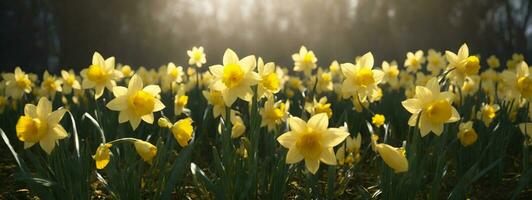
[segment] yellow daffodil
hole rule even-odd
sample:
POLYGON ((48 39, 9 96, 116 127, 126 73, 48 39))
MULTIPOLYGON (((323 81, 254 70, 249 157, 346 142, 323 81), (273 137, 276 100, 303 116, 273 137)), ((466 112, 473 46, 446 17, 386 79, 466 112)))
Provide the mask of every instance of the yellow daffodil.
POLYGON ((334 60, 330 65, 329 67, 329 71, 330 71, 332 76, 334 80, 337 80, 342 77, 340 76, 342 75, 340 65, 338 61, 334 60))
POLYGON ((395 82, 397 81, 397 76, 398 78, 399 72, 398 67, 395 61, 388 63, 387 61, 383 61, 381 67, 384 74, 382 82, 384 83, 395 82))
POLYGON ((294 71, 299 72, 304 72, 304 74, 308 76, 311 74, 312 70, 316 68, 317 67, 316 63, 318 60, 315 55, 313 51, 308 51, 306 47, 305 46, 301 46, 299 53, 294 54, 293 53, 292 58, 294 62, 294 71))
POLYGON ((441 134, 443 130, 443 124, 458 121, 460 116, 456 109, 452 105, 453 94, 449 92, 440 92, 440 87, 437 78, 432 78, 427 84, 426 86, 416 86, 415 91, 415 96, 402 102, 403 107, 412 114, 408 122, 409 126, 415 126, 419 116, 419 129, 422 137, 426 136, 431 131, 437 135, 441 134))
POLYGON ((207 99, 208 103, 208 104, 213 106, 213 117, 216 118, 220 116, 225 116, 225 104, 222 95, 223 94, 219 91, 210 89, 209 91, 202 91, 202 93, 205 99, 207 99))
POLYGON ((355 138, 353 138, 350 136, 346 137, 345 144, 346 145, 340 145, 340 148, 338 148, 336 155, 337 160, 339 165, 343 165, 345 164, 352 165, 358 162, 361 158, 359 151, 360 151, 361 141, 361 136, 359 132, 355 138))
POLYGON ((100 145, 97 149, 95 154, 91 157, 95 160, 96 168, 99 169, 103 169, 107 166, 110 161, 110 156, 111 154, 110 149, 112 146, 112 144, 107 143, 105 144, 100 144, 100 145))
POLYGON ((48 71, 45 71, 43 76, 43 80, 41 84, 42 92, 47 96, 53 99, 55 97, 55 93, 58 92, 62 92, 62 89, 61 84, 63 83, 62 80, 58 79, 54 76, 49 74, 48 71))
POLYGON ((141 119, 147 123, 152 124, 154 120, 153 113, 161 110, 166 107, 158 98, 160 91, 159 85, 149 85, 143 88, 143 82, 138 75, 134 75, 129 82, 128 88, 120 86, 117 86, 113 88, 114 99, 109 102, 106 106, 110 109, 116 111, 120 111, 119 118, 119 123, 123 123, 129 121, 134 131, 140 123, 141 119))
POLYGON ((501 75, 504 84, 505 84, 507 96, 506 97, 510 99, 515 98, 523 98, 528 100, 532 100, 532 77, 529 72, 529 67, 526 62, 520 62, 515 68, 515 72, 510 70, 505 70, 501 75))
POLYGON ((389 167, 393 169, 395 173, 400 173, 407 172, 409 168, 408 160, 407 159, 405 153, 404 147, 398 148, 382 143, 377 143, 378 139, 379 139, 378 135, 374 134, 372 134, 371 143, 372 149, 380 155, 383 160, 389 167))
POLYGON ((434 75, 439 75, 442 69, 444 69, 446 65, 446 61, 444 57, 441 53, 436 51, 432 49, 431 48, 428 52, 427 59, 428 63, 427 66, 427 70, 431 72, 433 76, 434 75))
POLYGON ((81 86, 73 70, 65 71, 67 70, 61 70, 61 76, 63 85, 62 92, 64 94, 71 94, 73 89, 80 90, 81 88, 81 86))
POLYGON ((195 47, 195 45, 192 49, 187 51, 187 56, 188 54, 189 58, 188 64, 191 65, 197 65, 195 66, 199 67, 203 66, 201 65, 206 63, 206 56, 204 52, 204 48, 202 46, 198 47, 195 47))
POLYGON ((473 144, 477 141, 478 135, 474 129, 473 128, 473 122, 471 121, 468 122, 459 124, 459 131, 457 135, 458 138, 463 146, 465 147, 469 146, 473 144))
POLYGON ((495 55, 491 55, 486 61, 489 67, 492 68, 498 68, 500 66, 500 62, 498 58, 495 55))
POLYGON ((59 123, 66 111, 67 110, 61 108, 52 112, 52 104, 47 98, 41 97, 37 105, 30 104, 26 104, 24 110, 24 115, 20 117, 16 125, 16 131, 18 139, 24 143, 24 148, 26 149, 37 143, 39 143, 42 149, 49 155, 50 155, 54 148, 57 140, 65 138, 68 136, 66 131, 59 123))
POLYGON ((210 72, 214 75, 215 79, 211 87, 212 89, 220 91, 226 106, 231 106, 238 98, 250 102, 253 95, 251 88, 254 85, 258 83, 259 79, 258 74, 254 70, 256 66, 256 61, 255 56, 248 56, 240 60, 235 52, 227 48, 223 57, 223 65, 214 65, 209 68, 210 72))
POLYGON ((276 102, 275 101, 275 97, 273 96, 268 96, 268 98, 264 105, 264 107, 260 109, 259 113, 262 116, 261 127, 263 127, 267 126, 268 131, 271 132, 280 124, 285 121, 288 117, 289 103, 287 102, 286 104, 280 101, 276 102))
POLYGON ((358 96, 361 100, 365 100, 367 97, 371 97, 374 93, 378 92, 378 84, 383 80, 384 74, 381 70, 373 69, 374 59, 370 51, 364 55, 357 61, 356 65, 349 63, 345 63, 341 65, 342 72, 346 78, 343 83, 342 88, 343 92, 352 96, 358 96))
POLYGON ((489 127, 490 124, 496 116, 496 115, 500 108, 498 104, 486 104, 484 102, 480 110, 477 114, 477 118, 483 121, 486 127, 489 127))
POLYGON ((260 81, 258 83, 257 93, 258 97, 263 97, 269 95, 278 93, 281 89, 282 84, 281 83, 282 74, 278 74, 278 72, 283 72, 281 71, 277 71, 274 63, 272 62, 271 62, 264 64, 263 60, 259 56, 258 63, 258 76, 260 77, 260 81))
POLYGON ((319 170, 320 161, 330 165, 336 165, 336 158, 333 149, 333 147, 344 141, 349 134, 344 129, 338 128, 328 128, 329 119, 325 113, 321 113, 313 116, 306 122, 297 117, 293 117, 289 118, 288 123, 290 127, 290 131, 283 134, 276 139, 283 147, 288 148, 288 152, 286 156, 286 163, 291 164, 299 162, 304 159, 306 167, 313 175, 319 170))
POLYGON ((425 59, 424 54, 422 50, 419 50, 414 53, 410 52, 407 53, 407 57, 404 63, 407 72, 412 72, 414 73, 421 69, 422 64, 424 64, 426 60, 425 59))
POLYGON ((19 99, 25 94, 29 94, 32 90, 33 83, 30 79, 29 75, 22 71, 20 67, 16 67, 14 73, 8 73, 2 74, 2 78, 4 79, 6 87, 5 92, 8 97, 11 97, 15 99, 19 99))
POLYGON ((183 82, 183 78, 182 78, 184 74, 182 66, 177 66, 173 63, 171 62, 167 65, 166 74, 167 72, 167 76, 170 81, 171 82, 175 82, 179 83, 183 82))
POLYGON ((333 90, 333 78, 331 72, 329 72, 325 71, 320 68, 318 68, 317 76, 315 77, 319 80, 318 81, 316 84, 316 92, 317 94, 321 94, 323 92, 328 92, 333 90))
POLYGON ((314 102, 307 102, 305 105, 305 110, 312 115, 317 115, 315 114, 323 113, 327 114, 328 118, 331 118, 333 114, 333 112, 331 108, 331 104, 327 102, 329 101, 328 100, 326 96, 324 96, 318 101, 317 102, 315 98, 313 101, 314 102))
POLYGON ((372 123, 377 127, 381 127, 385 122, 385 116, 380 114, 375 114, 372 118, 372 123))
POLYGON ((80 74, 83 78, 82 85, 83 89, 95 88, 95 100, 102 96, 105 88, 112 92, 114 86, 116 86, 116 80, 122 77, 122 73, 115 69, 115 58, 111 57, 105 60, 103 58, 98 52, 95 52, 92 58, 92 64, 87 69, 83 69, 80 74))
POLYGON ((152 144, 148 142, 140 140, 135 140, 134 145, 135 149, 141 158, 146 162, 152 165, 153 159, 157 153, 157 147, 156 147, 152 144))
POLYGON ((235 139, 238 138, 243 135, 246 129, 246 127, 242 119, 237 113, 238 112, 235 111, 231 112, 230 119, 232 126, 231 134, 231 138, 235 139))
POLYGON ((171 128, 173 126, 171 122, 169 121, 170 120, 164 117, 162 117, 158 119, 157 123, 159 127, 164 128, 171 128))
POLYGON ((447 70, 450 70, 448 77, 452 79, 457 85, 461 85, 465 78, 466 77, 478 74, 480 67, 480 62, 478 56, 470 56, 468 46, 464 43, 460 48, 457 54, 450 51, 446 51, 446 58, 448 62, 447 70))
POLYGON ((193 131, 192 120, 191 118, 186 118, 178 121, 171 127, 171 130, 174 137, 178 143, 181 147, 185 147, 188 146, 188 143, 192 138, 193 131))
POLYGON ((119 63, 119 67, 118 65, 117 70, 121 72, 124 77, 129 77, 133 76, 134 72, 135 73, 132 69, 131 66, 127 65, 120 65, 119 63))
POLYGON ((178 93, 175 95, 174 100, 174 114, 177 116, 181 114, 185 110, 189 110, 184 107, 188 104, 189 97, 185 94, 185 89, 183 85, 180 85, 178 88, 178 93))

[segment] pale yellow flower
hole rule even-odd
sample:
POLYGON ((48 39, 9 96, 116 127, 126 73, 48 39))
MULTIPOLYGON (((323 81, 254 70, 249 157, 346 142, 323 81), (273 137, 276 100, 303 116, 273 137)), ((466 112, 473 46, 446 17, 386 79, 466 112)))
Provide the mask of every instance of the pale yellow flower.
POLYGON ((428 52, 427 58, 428 62, 427 66, 427 70, 431 72, 433 76, 434 75, 439 75, 441 71, 441 70, 445 68, 447 63, 444 57, 441 53, 436 51, 432 49, 431 48, 428 52))
POLYGON ((254 55, 248 56, 240 60, 235 52, 230 49, 227 49, 223 57, 223 65, 214 65, 209 68, 210 72, 214 75, 215 79, 211 87, 213 89, 221 92, 226 106, 230 107, 238 98, 250 102, 253 95, 251 88, 251 86, 256 85, 259 81, 259 76, 254 70, 256 66, 256 60, 254 55))
POLYGON ((265 103, 263 108, 261 108, 259 112, 262 117, 261 126, 262 127, 268 126, 267 127, 268 131, 273 131, 278 125, 287 120, 287 119, 289 115, 288 109, 289 111, 289 103, 287 102, 286 104, 280 101, 276 102, 275 101, 275 97, 273 96, 268 96, 267 100, 265 103))
POLYGON ((457 54, 450 51, 446 51, 446 58, 448 62, 447 70, 450 70, 448 77, 452 79, 457 85, 461 85, 465 78, 466 77, 476 75, 478 74, 480 67, 480 62, 478 56, 470 56, 468 46, 464 43, 459 49, 457 54))
POLYGON ((135 139, 134 144, 135 149, 139 155, 143 160, 149 164, 151 164, 153 163, 153 159, 157 153, 157 147, 156 147, 152 144, 148 142, 140 140, 136 140, 135 139))
POLYGON ((164 104, 158 99, 159 94, 161 90, 158 85, 149 85, 144 88, 142 80, 138 75, 134 75, 129 82, 128 88, 120 86, 115 86, 113 89, 113 93, 115 98, 106 105, 109 109, 120 112, 119 117, 119 123, 123 123, 129 121, 134 131, 136 129, 142 120, 150 124, 152 124, 154 120, 153 112, 157 112, 165 108, 164 104))
POLYGON ((473 144, 477 141, 478 135, 474 129, 473 128, 473 122, 471 121, 468 122, 459 124, 459 131, 457 135, 458 138, 463 146, 465 147, 469 146, 473 144))
POLYGON ((290 131, 283 134, 276 139, 283 147, 288 148, 288 152, 286 156, 286 163, 291 164, 299 162, 304 159, 306 167, 313 175, 319 170, 320 161, 330 165, 336 165, 336 158, 334 152, 333 147, 344 141, 349 134, 344 129, 338 128, 328 128, 329 119, 325 113, 321 113, 313 116, 306 122, 297 117, 293 117, 289 118, 288 123, 290 127, 290 131))
POLYGON ((301 46, 299 53, 294 54, 293 53, 292 58, 294 62, 294 71, 299 72, 299 71, 304 72, 304 74, 308 76, 311 74, 312 70, 316 68, 317 67, 316 63, 318 60, 315 55, 313 51, 308 51, 306 47, 305 46, 301 46))
POLYGON ((64 94, 70 94, 72 93, 72 89, 80 90, 81 88, 81 84, 80 84, 76 75, 73 70, 68 71, 64 70, 61 70, 61 76, 63 85, 62 92, 64 94))
POLYGON ((319 101, 316 101, 316 99, 313 100, 313 102, 309 102, 305 103, 305 110, 312 115, 317 115, 315 114, 323 113, 327 114, 328 118, 331 118, 333 114, 333 112, 331 108, 331 104, 327 102, 329 101, 328 100, 326 96, 322 96, 319 101))
POLYGON ((23 71, 22 71, 20 67, 16 67, 14 73, 6 73, 2 74, 2 78, 3 78, 5 82, 6 88, 5 92, 8 97, 11 97, 15 99, 19 99, 25 94, 29 94, 32 90, 33 83, 28 74, 27 74, 23 71))
POLYGON ((189 142, 192 138, 193 132, 192 119, 188 117, 187 118, 177 121, 171 128, 173 135, 176 140, 181 147, 187 147, 189 142))
POLYGON ((364 100, 368 97, 372 97, 375 92, 378 92, 378 84, 383 80, 384 74, 381 70, 376 69, 372 69, 374 62, 373 56, 370 51, 364 55, 357 61, 356 65, 349 63, 345 63, 341 65, 342 72, 346 78, 343 82, 342 89, 346 94, 353 96, 358 95, 360 99, 364 100))
POLYGON ((170 62, 167 66, 167 71, 166 69, 167 76, 170 82, 175 82, 179 83, 183 82, 183 78, 182 78, 184 74, 182 66, 176 66, 174 63, 170 62))
POLYGON ((398 148, 396 148, 387 144, 381 143, 377 143, 379 136, 375 134, 372 134, 371 139, 371 144, 372 150, 378 153, 386 164, 391 168, 393 169, 395 173, 398 173, 407 172, 409 168, 408 160, 407 160, 404 147, 398 148))
POLYGON ((258 75, 260 78, 260 80, 258 84, 257 92, 257 96, 259 97, 263 97, 269 95, 278 93, 281 89, 282 85, 281 83, 282 75, 277 73, 283 71, 277 71, 274 63, 272 62, 271 62, 264 64, 263 60, 259 56, 258 63, 258 75))
POLYGON ((422 65, 423 64, 424 64, 426 60, 425 59, 424 54, 422 50, 419 50, 414 53, 410 52, 407 53, 407 58, 405 59, 404 66, 406 67, 406 71, 408 72, 412 72, 414 73, 421 69, 422 65))
POLYGON ((216 118, 220 116, 225 116, 225 112, 226 112, 225 108, 225 104, 221 92, 216 90, 211 89, 207 91, 202 91, 202 93, 204 97, 208 102, 208 104, 212 105, 213 109, 213 117, 216 118))
POLYGON ((505 85, 507 95, 506 97, 510 99, 515 98, 523 98, 528 100, 532 100, 532 78, 529 73, 530 69, 526 62, 520 62, 515 68, 515 72, 510 70, 505 70, 501 75, 502 78, 505 85))
POLYGON ((233 111, 232 113, 231 111, 230 119, 232 126, 231 134, 231 138, 235 139, 238 138, 244 134, 246 130, 246 127, 242 119, 238 114, 237 116, 237 111, 233 111))
POLYGON ((100 144, 96 151, 96 153, 91 157, 95 160, 96 168, 99 169, 103 169, 107 166, 110 161, 110 157, 111 153, 110 154, 110 149, 112 146, 112 144, 108 143, 104 144, 100 144))
MULTIPOLYGON (((319 94, 323 93, 324 92, 328 92, 333 90, 333 78, 331 72, 329 72, 325 71, 320 68, 318 68, 317 76, 316 77, 318 78, 318 82, 316 84, 316 93, 319 94)), ((316 80, 312 81, 315 82, 315 81, 316 80)))
POLYGON ((61 79, 58 79, 54 76, 49 74, 48 71, 45 71, 43 76, 43 80, 41 84, 41 87, 43 94, 53 99, 55 97, 55 93, 58 92, 62 92, 62 86, 61 88, 62 83, 63 83, 61 79))
POLYGON ((440 92, 440 87, 437 78, 432 78, 427 84, 426 86, 416 86, 415 91, 415 96, 402 102, 403 107, 412 114, 408 122, 409 126, 415 126, 419 117, 419 129, 422 137, 426 136, 431 131, 437 135, 442 134, 444 123, 451 123, 459 120, 460 116, 456 109, 452 106, 453 94, 449 92, 440 92))
POLYGON ((486 127, 489 127, 490 124, 496 116, 496 115, 500 108, 498 104, 486 104, 484 102, 480 110, 477 114, 477 118, 483 121, 486 127))
POLYGON ((177 116, 184 112, 182 111, 186 111, 189 110, 184 107, 187 106, 189 98, 185 93, 185 89, 183 84, 178 87, 178 91, 174 98, 174 114, 177 116))
POLYGON ((191 65, 197 65, 195 66, 199 67, 203 66, 201 65, 206 63, 206 56, 204 52, 204 48, 202 46, 198 47, 195 47, 195 45, 192 49, 187 51, 187 56, 188 54, 189 58, 188 64, 191 65))
POLYGON ((489 67, 492 68, 498 68, 500 66, 500 62, 498 58, 495 55, 491 55, 486 61, 489 67))
POLYGON ((57 140, 66 138, 68 135, 66 131, 59 123, 67 110, 61 108, 52 112, 52 104, 47 98, 41 97, 37 105, 30 104, 26 104, 24 110, 24 115, 20 117, 16 125, 16 131, 18 139, 24 143, 24 148, 26 149, 37 143, 39 143, 42 149, 49 155, 51 154, 56 144, 57 140))
POLYGON ((81 70, 80 74, 83 78, 82 85, 83 89, 95 88, 95 100, 102 96, 102 95, 106 87, 109 91, 113 90, 113 87, 116 86, 116 81, 123 76, 121 72, 115 69, 115 58, 111 57, 105 60, 103 58, 98 52, 95 52, 92 58, 92 64, 88 68, 81 70))
POLYGON ((384 83, 395 82, 397 81, 397 78, 400 72, 398 69, 398 67, 395 61, 388 63, 387 61, 383 61, 381 67, 384 74, 382 82, 384 83))
POLYGON ((133 76, 133 75, 135 72, 136 71, 132 70, 131 66, 127 65, 120 65, 120 63, 117 69, 118 70, 122 73, 124 77, 129 77, 133 76))

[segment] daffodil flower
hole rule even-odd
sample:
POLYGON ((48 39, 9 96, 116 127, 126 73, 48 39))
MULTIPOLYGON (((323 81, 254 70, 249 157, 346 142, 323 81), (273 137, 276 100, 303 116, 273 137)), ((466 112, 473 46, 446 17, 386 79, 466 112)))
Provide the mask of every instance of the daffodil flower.
POLYGON ((51 154, 56 144, 57 140, 66 138, 68 135, 66 131, 59 123, 66 111, 67 110, 61 108, 52 112, 52 104, 47 98, 41 97, 37 105, 30 104, 26 104, 24 110, 24 115, 20 117, 16 125, 16 131, 18 139, 24 143, 24 147, 25 149, 29 148, 38 142, 42 149, 49 155, 51 154))
POLYGON ((121 86, 117 86, 113 88, 114 99, 109 102, 106 106, 110 109, 116 111, 120 111, 119 118, 119 123, 123 123, 129 121, 134 131, 136 129, 142 120, 150 124, 152 124, 154 120, 153 112, 159 111, 165 108, 164 104, 158 99, 159 94, 161 90, 158 85, 149 85, 143 88, 143 81, 138 75, 134 75, 131 79, 127 88, 121 86))
POLYGON ((288 148, 288 152, 286 156, 286 163, 290 164, 297 163, 304 159, 306 167, 313 175, 319 170, 320 161, 330 165, 336 165, 336 158, 334 152, 333 147, 344 141, 349 134, 344 130, 339 128, 328 128, 329 120, 326 113, 321 113, 311 117, 307 122, 297 117, 291 117, 288 121, 290 127, 290 131, 283 134, 276 139, 283 147, 288 148))

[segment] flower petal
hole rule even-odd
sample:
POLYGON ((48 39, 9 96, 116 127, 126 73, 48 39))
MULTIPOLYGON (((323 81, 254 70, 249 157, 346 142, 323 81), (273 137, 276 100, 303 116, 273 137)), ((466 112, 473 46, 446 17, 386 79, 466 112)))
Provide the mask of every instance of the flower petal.
POLYGON ((326 130, 328 126, 329 121, 328 117, 326 113, 320 113, 311 117, 308 121, 308 126, 313 128, 317 130, 326 130))

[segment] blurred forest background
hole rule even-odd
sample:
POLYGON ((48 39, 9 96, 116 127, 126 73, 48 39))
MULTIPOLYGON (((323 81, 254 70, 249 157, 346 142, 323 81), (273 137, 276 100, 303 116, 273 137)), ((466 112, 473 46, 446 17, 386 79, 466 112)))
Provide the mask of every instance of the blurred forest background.
POLYGON ((223 51, 227 48, 232 48, 241 55, 256 54, 285 66, 292 66, 291 54, 296 53, 302 44, 315 51, 320 65, 327 66, 335 59, 345 62, 354 62, 355 56, 372 50, 379 64, 382 60, 398 60, 401 64, 407 51, 434 49, 456 51, 462 43, 467 42, 472 52, 481 54, 482 58, 494 54, 506 60, 514 52, 523 53, 529 62, 532 57, 532 0, 526 0, 299 0, 295 1, 281 0, 109 0, 0 0, 0 71, 10 71, 16 66, 21 66, 26 70, 37 72, 47 70, 55 72, 62 68, 80 69, 89 66, 94 51, 98 51, 107 57, 115 56, 119 62, 134 66, 157 67, 170 61, 184 66, 187 60, 186 50, 194 46, 205 46, 208 64, 221 63, 223 51))

